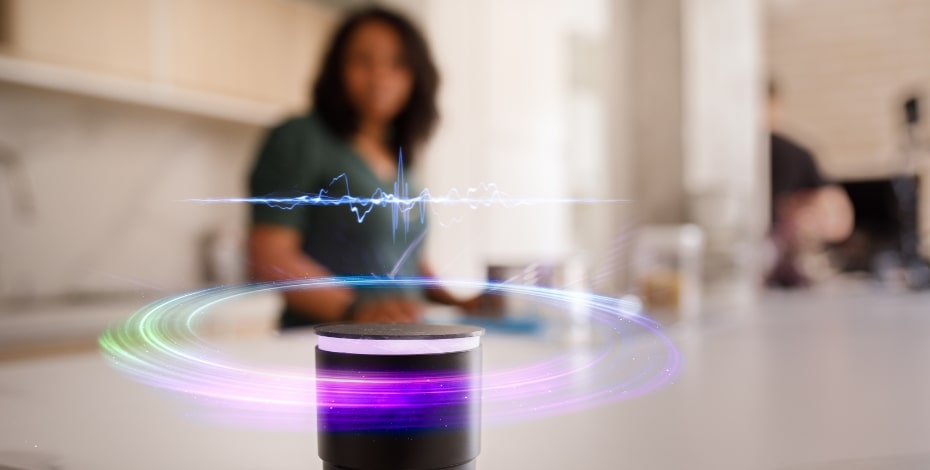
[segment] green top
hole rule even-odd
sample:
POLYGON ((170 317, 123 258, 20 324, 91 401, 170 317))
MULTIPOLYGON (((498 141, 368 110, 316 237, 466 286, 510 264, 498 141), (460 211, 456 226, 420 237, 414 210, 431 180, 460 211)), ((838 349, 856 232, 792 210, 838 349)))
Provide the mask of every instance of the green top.
MULTIPOLYGON (((413 206, 409 212, 409 228, 405 227, 403 215, 399 216, 395 227, 393 206, 389 205, 371 207, 361 202, 326 205, 306 204, 302 205, 254 203, 252 207, 252 224, 266 223, 292 227, 303 235, 303 252, 338 276, 381 276, 410 277, 419 275, 419 262, 422 255, 422 240, 426 227, 420 221, 420 206, 413 206)), ((250 178, 250 192, 252 197, 284 198, 306 196, 308 200, 321 195, 336 199, 347 197, 369 198, 381 191, 395 193, 395 181, 381 181, 347 142, 332 133, 318 116, 312 115, 287 120, 271 130, 260 152, 250 178)), ((359 298, 387 295, 422 296, 420 289, 378 289, 359 290, 359 298)), ((314 324, 312 320, 287 309, 282 318, 282 327, 314 324)))

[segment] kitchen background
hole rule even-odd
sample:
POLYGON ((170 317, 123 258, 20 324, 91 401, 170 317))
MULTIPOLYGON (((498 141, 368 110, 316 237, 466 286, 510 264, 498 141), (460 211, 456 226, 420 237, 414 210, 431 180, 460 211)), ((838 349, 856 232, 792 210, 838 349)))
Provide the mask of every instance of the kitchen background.
MULTIPOLYGON (((765 83, 774 76, 782 87, 784 128, 813 148, 826 174, 838 180, 882 179, 894 175, 902 144, 904 99, 930 87, 930 2, 923 0, 660 0, 492 1, 397 0, 388 3, 412 15, 424 26, 442 73, 442 124, 416 177, 436 192, 491 181, 514 196, 631 199, 629 203, 482 210, 463 214, 461 221, 433 230, 428 247, 441 276, 482 277, 488 265, 571 261, 583 264, 590 289, 617 295, 630 290, 638 227, 698 224, 704 241, 702 292, 706 305, 743 306, 757 299, 762 258, 759 242, 767 229, 767 144, 764 117, 765 83)), ((0 343, 20 345, 47 337, 92 338, 102 324, 124 317, 133 307, 165 294, 244 280, 242 248, 248 208, 236 205, 202 205, 185 199, 243 195, 245 177, 265 128, 308 107, 307 92, 326 38, 344 10, 363 2, 271 0, 0 0, 0 324, 0 343)), ((265 322, 277 307, 267 298, 240 310, 265 322)), ((928 233, 930 202, 921 205, 922 232, 928 233)))

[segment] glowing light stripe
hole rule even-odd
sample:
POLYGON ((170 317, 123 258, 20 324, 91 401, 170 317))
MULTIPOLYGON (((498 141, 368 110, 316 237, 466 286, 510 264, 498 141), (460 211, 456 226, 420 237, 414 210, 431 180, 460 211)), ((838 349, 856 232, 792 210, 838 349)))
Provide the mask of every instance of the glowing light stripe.
POLYGON ((443 354, 471 350, 477 348, 480 343, 480 337, 429 339, 388 340, 345 338, 318 336, 318 346, 325 351, 350 354, 387 355, 443 354))
POLYGON ((377 188, 370 197, 352 196, 348 176, 344 173, 332 178, 327 188, 321 188, 318 192, 290 197, 270 195, 259 197, 215 198, 203 198, 189 199, 188 202, 211 203, 241 203, 258 204, 283 210, 291 210, 300 206, 347 206, 358 222, 362 224, 368 215, 375 207, 390 208, 393 228, 395 238, 402 223, 405 233, 409 232, 411 213, 414 208, 418 208, 420 223, 425 223, 427 205, 465 206, 471 209, 496 206, 507 208, 545 204, 551 205, 622 203, 631 201, 624 199, 570 198, 519 198, 502 191, 493 183, 482 184, 462 191, 452 189, 444 196, 434 196, 428 189, 424 189, 418 194, 412 197, 405 174, 402 151, 398 156, 397 176, 393 184, 393 193, 377 188), (337 187, 346 194, 339 196, 329 195, 337 187))

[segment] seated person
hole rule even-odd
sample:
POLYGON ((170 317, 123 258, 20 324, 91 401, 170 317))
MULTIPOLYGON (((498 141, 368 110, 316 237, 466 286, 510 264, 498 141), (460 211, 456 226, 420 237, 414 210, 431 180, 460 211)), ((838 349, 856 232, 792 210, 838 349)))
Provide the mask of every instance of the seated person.
MULTIPOLYGON (((767 277, 768 285, 778 287, 795 287, 807 285, 808 280, 798 265, 798 256, 803 246, 843 241, 851 234, 853 227, 853 210, 847 194, 843 189, 830 183, 823 177, 811 152, 779 133, 771 132, 770 140, 772 225, 770 235, 776 249, 776 262, 767 277)), ((778 117, 777 91, 774 85, 769 86, 769 125, 774 128, 778 117)))
MULTIPOLYGON (((260 152, 249 182, 252 197, 315 195, 326 189, 333 198, 343 196, 370 197, 380 188, 393 193, 398 171, 398 154, 402 148, 407 169, 419 161, 419 147, 428 136, 438 117, 435 101, 439 78, 423 36, 406 18, 382 8, 369 8, 350 15, 336 32, 313 90, 313 110, 306 115, 288 120, 271 131, 260 152), (332 181, 343 173, 346 179, 332 181)), ((417 206, 412 208, 408 232, 401 221, 397 234, 391 207, 375 207, 362 219, 346 205, 315 206, 301 205, 289 209, 254 204, 249 239, 249 259, 253 277, 259 281, 277 281, 335 276, 365 276, 430 277, 434 275, 422 255, 426 226, 421 224, 417 206)), ((355 289, 342 285, 287 291, 280 326, 286 328, 336 321, 381 322, 418 322, 424 299, 474 310, 478 300, 459 301, 442 288, 355 289)))

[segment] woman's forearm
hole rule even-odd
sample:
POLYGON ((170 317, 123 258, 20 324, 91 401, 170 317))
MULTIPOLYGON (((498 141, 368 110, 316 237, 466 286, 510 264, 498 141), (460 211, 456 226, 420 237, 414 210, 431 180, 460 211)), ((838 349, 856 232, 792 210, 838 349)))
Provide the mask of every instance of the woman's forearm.
MULTIPOLYGON (((324 267, 305 254, 300 248, 300 234, 291 228, 271 225, 259 225, 252 228, 249 238, 249 257, 251 272, 254 279, 262 282, 318 278, 330 276, 330 272, 324 267)), ((341 319, 355 298, 354 290, 347 287, 332 286, 284 291, 284 296, 290 308, 320 321, 333 321, 341 319)))

